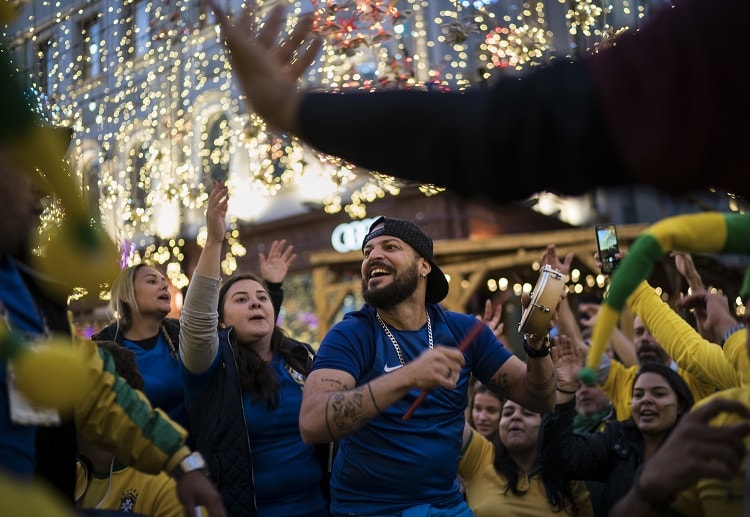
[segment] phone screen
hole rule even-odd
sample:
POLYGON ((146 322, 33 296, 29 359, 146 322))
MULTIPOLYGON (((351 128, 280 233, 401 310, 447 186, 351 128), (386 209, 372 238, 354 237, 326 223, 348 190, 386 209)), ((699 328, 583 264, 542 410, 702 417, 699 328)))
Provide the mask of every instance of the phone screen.
POLYGON ((608 274, 612 272, 619 262, 615 254, 619 253, 619 247, 615 225, 611 224, 605 225, 596 225, 596 231, 597 245, 600 259, 602 263, 602 272, 608 274))

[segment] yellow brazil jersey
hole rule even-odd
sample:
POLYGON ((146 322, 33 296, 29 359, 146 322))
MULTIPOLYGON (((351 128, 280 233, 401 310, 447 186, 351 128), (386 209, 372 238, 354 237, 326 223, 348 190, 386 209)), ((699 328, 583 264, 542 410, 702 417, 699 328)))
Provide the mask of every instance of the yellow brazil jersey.
MULTIPOLYGON (((519 489, 527 493, 516 497, 509 489, 506 493, 507 480, 493 466, 495 455, 494 446, 480 434, 472 430, 470 439, 461 457, 459 465, 459 474, 464 482, 466 499, 476 517, 547 517, 554 512, 547 499, 541 476, 520 476, 519 489)), ((588 491, 582 481, 572 481, 571 486, 579 511, 575 514, 569 511, 559 512, 559 515, 576 515, 580 517, 590 517, 594 515, 588 491)))
POLYGON ((177 497, 175 480, 164 473, 153 475, 143 473, 133 468, 127 467, 115 469, 108 475, 101 477, 94 475, 87 475, 87 470, 79 462, 77 466, 76 496, 81 508, 117 510, 161 517, 179 517, 184 515, 183 508, 177 497))

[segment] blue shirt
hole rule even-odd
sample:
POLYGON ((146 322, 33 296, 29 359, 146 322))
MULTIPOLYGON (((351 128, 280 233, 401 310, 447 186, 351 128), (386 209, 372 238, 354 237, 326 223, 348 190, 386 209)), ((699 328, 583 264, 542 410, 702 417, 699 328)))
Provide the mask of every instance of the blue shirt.
MULTIPOLYGON (((429 504, 439 508, 453 507, 462 501, 457 482, 457 467, 461 450, 468 385, 472 372, 482 382, 489 380, 512 354, 497 339, 486 325, 464 353, 466 361, 455 390, 439 388, 432 391, 407 422, 401 418, 421 392, 415 389, 356 431, 340 439, 332 473, 331 485, 333 514, 358 515, 394 514, 416 505, 429 504)), ((374 309, 366 304, 360 311, 349 313, 327 333, 321 344, 313 368, 342 370, 352 375, 359 387, 401 365, 392 343, 376 319, 374 309)), ((456 346, 477 321, 474 316, 442 310, 438 305, 428 304, 435 345, 456 346)), ((390 328, 401 349, 407 364, 429 347, 426 326, 416 331, 400 331, 390 328)))
MULTIPOLYGON (((252 453, 253 476, 258 514, 264 517, 301 517, 328 516, 327 504, 321 492, 322 467, 316 456, 315 446, 303 443, 299 430, 299 414, 302 397, 303 377, 296 378, 287 369, 285 361, 276 354, 270 365, 279 384, 279 403, 275 409, 269 409, 263 396, 254 401, 251 393, 245 392, 242 396, 246 427, 252 453)), ((192 374, 185 367, 181 368, 187 393, 198 393, 211 381, 212 373, 220 363, 220 353, 208 370, 201 374, 192 374)))
POLYGON ((180 377, 177 359, 171 357, 169 347, 164 337, 160 332, 155 346, 149 349, 143 348, 136 343, 127 339, 123 339, 123 346, 135 353, 137 365, 144 382, 144 392, 153 406, 163 410, 174 420, 184 427, 188 429, 188 418, 185 403, 185 396, 180 377))
MULTIPOLYGON (((7 362, 3 358, 0 362, 0 467, 22 478, 31 478, 35 468, 35 443, 36 427, 17 425, 10 420, 7 380, 7 362)), ((6 257, 0 261, 0 303, 3 315, 12 329, 34 339, 47 332, 46 326, 18 270, 12 260, 6 257)))

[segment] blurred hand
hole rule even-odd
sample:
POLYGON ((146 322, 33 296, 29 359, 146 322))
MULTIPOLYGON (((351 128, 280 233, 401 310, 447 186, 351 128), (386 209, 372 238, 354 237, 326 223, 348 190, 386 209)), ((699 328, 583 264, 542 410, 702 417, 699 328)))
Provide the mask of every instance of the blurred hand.
POLYGON ((685 297, 677 302, 677 306, 682 309, 693 311, 700 334, 707 340, 713 343, 720 343, 724 333, 737 324, 737 320, 730 310, 728 300, 723 294, 703 291, 685 297))
POLYGON ((221 496, 213 484, 202 471, 192 471, 185 474, 177 481, 176 487, 178 498, 183 505, 185 517, 194 517, 197 515, 196 508, 202 506, 206 508, 210 517, 224 517, 226 513, 221 496))
POLYGON ((694 262, 690 253, 677 251, 673 251, 669 255, 674 258, 675 266, 678 271, 686 280, 693 294, 697 294, 705 291, 701 277, 696 268, 694 262))
POLYGON ((555 244, 549 244, 540 257, 540 261, 541 265, 548 265, 552 268, 566 275, 570 275, 570 269, 574 255, 572 252, 566 254, 563 260, 560 260, 556 252, 555 244))
MULTIPOLYGON (((603 263, 600 258, 598 251, 594 253, 594 259, 596 267, 601 271, 603 263)), ((614 255, 616 259, 621 262, 626 255, 622 250, 614 255)), ((609 278, 611 274, 607 274, 602 272, 601 274, 607 278, 609 278)))
POLYGON ((286 19, 285 12, 285 3, 280 3, 273 8, 261 29, 256 31, 255 12, 257 8, 256 2, 252 1, 235 20, 229 18, 215 0, 208 1, 215 12, 221 28, 221 36, 227 47, 233 75, 238 81, 252 108, 272 126, 280 130, 293 133, 297 131, 297 117, 301 96, 297 90, 298 80, 315 59, 322 43, 320 39, 313 39, 309 45, 303 45, 311 34, 313 20, 311 16, 302 16, 290 36, 279 45, 274 44, 286 19))

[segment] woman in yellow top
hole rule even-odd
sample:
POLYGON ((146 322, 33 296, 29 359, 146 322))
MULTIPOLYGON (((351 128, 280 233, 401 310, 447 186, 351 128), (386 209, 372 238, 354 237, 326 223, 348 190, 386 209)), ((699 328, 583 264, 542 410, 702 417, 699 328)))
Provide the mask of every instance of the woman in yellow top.
POLYGON ((464 430, 464 446, 459 466, 459 473, 465 485, 465 497, 476 517, 517 517, 548 516, 555 513, 585 517, 594 515, 588 492, 582 481, 569 481, 538 464, 537 441, 542 418, 541 414, 529 411, 509 400, 502 405, 498 437, 491 442, 467 424, 464 430))

